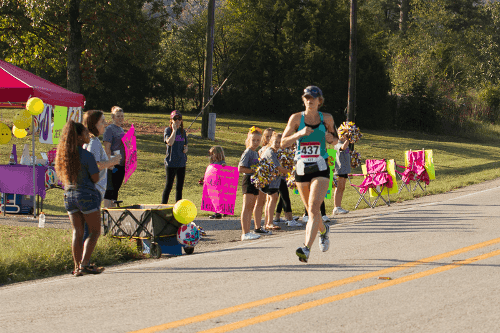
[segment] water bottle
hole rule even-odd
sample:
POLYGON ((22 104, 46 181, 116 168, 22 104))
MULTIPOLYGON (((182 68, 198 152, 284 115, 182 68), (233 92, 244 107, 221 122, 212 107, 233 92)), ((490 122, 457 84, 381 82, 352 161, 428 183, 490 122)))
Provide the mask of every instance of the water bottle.
MULTIPOLYGON (((114 152, 113 150, 113 154, 112 157, 122 154, 120 152, 120 150, 115 150, 114 152)), ((112 170, 112 173, 116 173, 118 170, 115 166, 112 170)))
POLYGON ((39 222, 38 227, 40 228, 44 228, 45 224, 45 216, 44 212, 40 212, 42 213, 39 216, 39 222))

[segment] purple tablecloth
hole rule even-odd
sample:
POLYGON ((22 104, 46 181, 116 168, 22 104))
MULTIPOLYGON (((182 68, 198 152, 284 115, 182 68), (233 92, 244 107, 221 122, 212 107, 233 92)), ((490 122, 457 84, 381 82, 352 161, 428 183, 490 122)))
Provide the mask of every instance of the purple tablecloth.
MULTIPOLYGON (((26 195, 33 195, 33 166, 19 165, 0 165, 0 193, 10 193, 26 195)), ((45 183, 45 174, 48 167, 42 166, 36 166, 36 194, 40 195, 44 199, 46 194, 45 183)))

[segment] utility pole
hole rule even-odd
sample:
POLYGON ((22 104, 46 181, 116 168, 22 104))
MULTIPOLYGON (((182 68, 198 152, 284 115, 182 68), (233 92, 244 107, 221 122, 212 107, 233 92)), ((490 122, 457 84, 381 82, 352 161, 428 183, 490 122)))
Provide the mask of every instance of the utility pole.
POLYGON ((206 53, 204 71, 204 83, 203 90, 204 92, 202 106, 202 121, 201 134, 202 138, 208 138, 208 129, 210 106, 207 104, 211 97, 212 83, 213 58, 214 38, 214 20, 215 4, 215 0, 209 0, 208 7, 208 13, 206 41, 206 53))
POLYGON ((347 111, 348 109, 347 120, 355 122, 356 106, 356 72, 357 50, 357 42, 356 44, 357 37, 357 0, 351 0, 350 17, 350 33, 349 56, 349 71, 348 94, 348 104, 347 111))

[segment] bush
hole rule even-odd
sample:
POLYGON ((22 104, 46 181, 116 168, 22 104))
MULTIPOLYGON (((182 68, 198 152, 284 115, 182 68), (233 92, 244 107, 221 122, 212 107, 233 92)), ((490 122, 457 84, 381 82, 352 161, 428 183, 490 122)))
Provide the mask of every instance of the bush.
POLYGON ((500 111, 500 86, 495 86, 490 84, 483 89, 479 94, 479 98, 486 106, 484 107, 485 111, 481 120, 486 120, 492 123, 496 123, 499 119, 500 111))

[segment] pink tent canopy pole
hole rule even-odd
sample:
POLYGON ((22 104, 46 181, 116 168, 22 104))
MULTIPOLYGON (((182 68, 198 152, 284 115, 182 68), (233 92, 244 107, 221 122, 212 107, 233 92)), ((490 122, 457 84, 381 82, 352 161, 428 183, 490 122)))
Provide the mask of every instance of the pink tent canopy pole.
POLYGON ((30 97, 39 97, 45 104, 71 107, 84 107, 85 99, 82 94, 75 93, 61 87, 0 59, 0 102, 4 107, 6 103, 26 103, 30 97))

